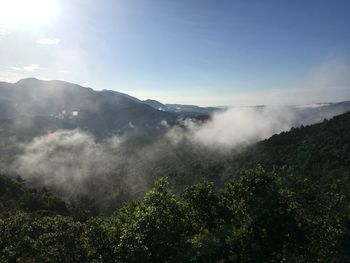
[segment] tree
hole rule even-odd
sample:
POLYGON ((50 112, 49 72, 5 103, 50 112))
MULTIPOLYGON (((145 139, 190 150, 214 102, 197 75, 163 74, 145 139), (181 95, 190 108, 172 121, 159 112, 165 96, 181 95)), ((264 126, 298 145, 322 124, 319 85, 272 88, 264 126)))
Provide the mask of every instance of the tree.
POLYGON ((144 200, 126 212, 129 214, 128 221, 123 223, 121 227, 121 232, 120 241, 118 248, 119 259, 123 262, 178 262, 186 256, 187 248, 187 233, 189 226, 185 208, 178 198, 167 190, 168 180, 165 178, 157 181, 154 188, 147 193, 144 200))

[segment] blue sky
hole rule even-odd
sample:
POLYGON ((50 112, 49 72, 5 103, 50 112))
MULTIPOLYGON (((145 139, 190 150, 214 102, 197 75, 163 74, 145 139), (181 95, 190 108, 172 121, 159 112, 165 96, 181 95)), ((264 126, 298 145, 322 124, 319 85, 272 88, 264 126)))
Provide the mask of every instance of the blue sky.
POLYGON ((99 89, 113 89, 142 98, 154 98, 166 103, 180 103, 204 105, 298 104, 346 100, 350 98, 350 1, 297 0, 293 1, 263 0, 195 0, 4 0, 0 0, 0 79, 12 82, 24 77, 37 77, 43 79, 60 79, 99 89))

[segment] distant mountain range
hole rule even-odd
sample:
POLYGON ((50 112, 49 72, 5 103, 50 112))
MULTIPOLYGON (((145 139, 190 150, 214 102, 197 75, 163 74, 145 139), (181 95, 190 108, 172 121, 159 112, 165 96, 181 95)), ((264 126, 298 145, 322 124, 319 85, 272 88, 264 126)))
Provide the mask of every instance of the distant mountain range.
POLYGON ((222 107, 220 108, 218 107, 201 107, 194 105, 171 104, 163 104, 155 100, 147 99, 149 100, 145 100, 142 102, 152 107, 161 111, 171 112, 191 116, 206 115, 210 115, 214 113, 222 110, 226 108, 222 107))
POLYGON ((113 91, 95 91, 89 88, 85 88, 75 84, 61 81, 44 81, 32 78, 21 80, 13 84, 4 82, 0 83, 0 118, 5 119, 12 119, 22 117, 49 117, 91 132, 97 135, 105 135, 119 133, 126 130, 137 129, 147 130, 157 128, 160 122, 164 120, 170 123, 174 123, 177 115, 157 110, 127 95, 113 91))
MULTIPOLYGON (((152 133, 165 127, 161 123, 165 121, 170 125, 175 124, 179 118, 196 118, 202 120, 208 119, 213 113, 223 111, 226 107, 201 107, 193 105, 169 104, 164 104, 158 101, 149 99, 144 101, 126 94, 110 90, 97 91, 71 83, 56 80, 48 81, 40 80, 33 78, 19 80, 15 83, 0 82, 0 119, 4 119, 0 124, 0 133, 11 131, 15 133, 19 131, 18 127, 6 128, 11 124, 20 124, 23 134, 26 127, 31 130, 44 126, 46 131, 62 128, 71 128, 78 127, 99 136, 105 136, 122 133, 126 131, 143 132, 148 131, 152 133)), ((320 104, 300 106, 287 106, 299 116, 296 125, 309 124, 311 120, 329 118, 350 110, 350 102, 320 104)), ((265 106, 252 106, 259 109, 265 106)))
MULTIPOLYGON (((13 121, 4 121, 7 125, 15 122, 14 119, 21 118, 19 122, 26 120, 26 124, 31 117, 33 123, 38 122, 38 117, 45 117, 46 122, 53 124, 52 128, 56 129, 59 127, 78 127, 99 136, 107 136, 111 134, 116 134, 131 130, 136 131, 152 131, 162 129, 161 121, 165 121, 171 125, 175 123, 179 117, 184 118, 188 117, 202 119, 207 119, 211 113, 220 109, 212 108, 204 108, 196 106, 163 104, 154 100, 147 100, 143 101, 124 93, 110 90, 97 91, 68 82, 54 80, 50 81, 45 81, 34 78, 29 78, 20 80, 15 83, 0 82, 0 119, 7 119, 13 121)), ((26 127, 33 129, 36 125, 27 125, 26 127)), ((48 124, 45 130, 51 126, 48 124)), ((18 130, 16 127, 10 130, 18 130)))
POLYGON ((137 98, 124 93, 108 90, 104 90, 101 92, 105 92, 114 95, 122 96, 124 97, 132 100, 139 103, 143 103, 151 107, 160 111, 162 111, 176 113, 181 116, 190 116, 209 115, 215 112, 220 111, 226 108, 227 107, 201 107, 194 105, 172 104, 164 104, 156 100, 150 99, 145 100, 141 100, 137 98))

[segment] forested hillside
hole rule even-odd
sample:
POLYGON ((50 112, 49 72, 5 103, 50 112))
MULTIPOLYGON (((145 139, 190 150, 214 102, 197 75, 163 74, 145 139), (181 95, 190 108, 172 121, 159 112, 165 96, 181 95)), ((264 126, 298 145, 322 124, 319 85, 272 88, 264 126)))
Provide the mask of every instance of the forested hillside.
POLYGON ((28 189, 24 184, 23 180, 20 179, 14 180, 0 174, 0 213, 5 214, 13 210, 19 210, 30 213, 34 213, 44 215, 52 215, 59 214, 66 215, 68 214, 68 210, 65 203, 61 200, 53 195, 45 189, 38 190, 34 189, 28 189))
POLYGON ((198 183, 191 185, 185 180, 170 177, 157 180, 153 188, 146 193, 143 199, 126 203, 111 215, 90 217, 90 212, 80 208, 78 203, 65 204, 44 189, 36 190, 27 188, 20 179, 15 180, 0 176, 1 197, 0 240, 0 257, 3 262, 349 262, 350 228, 350 188, 350 112, 315 125, 293 129, 251 146, 242 152, 233 154, 220 162, 198 168, 199 161, 192 166, 185 163, 198 183), (183 183, 177 188, 176 183, 183 183))
POLYGON ((349 163, 350 141, 350 112, 336 117, 331 120, 325 120, 321 123, 304 127, 294 128, 288 132, 282 132, 281 134, 273 136, 267 140, 258 143, 242 154, 242 163, 251 164, 260 163, 267 167, 286 165, 292 166, 300 172, 316 173, 331 172, 337 172, 344 171, 349 163))

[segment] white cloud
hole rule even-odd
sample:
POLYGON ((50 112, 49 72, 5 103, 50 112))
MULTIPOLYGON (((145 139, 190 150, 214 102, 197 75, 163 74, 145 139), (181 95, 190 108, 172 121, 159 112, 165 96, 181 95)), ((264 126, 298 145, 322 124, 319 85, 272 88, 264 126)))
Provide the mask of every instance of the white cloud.
MULTIPOLYGON (((19 80, 19 79, 31 77, 33 76, 33 72, 36 71, 42 68, 37 64, 29 64, 29 65, 22 66, 24 65, 10 67, 0 66, 2 68, 4 68, 4 70, 0 70, 0 81, 13 82, 15 82, 19 80)), ((41 80, 46 78, 44 76, 40 76, 41 80)))
POLYGON ((31 77, 34 71, 35 71, 42 68, 37 64, 28 64, 30 65, 22 66, 13 66, 9 67, 5 66, 0 66, 2 68, 4 68, 4 70, 0 70, 0 81, 11 82, 15 82, 22 78, 31 77))
POLYGON ((60 43, 60 39, 56 38, 43 38, 36 40, 36 43, 43 45, 56 45, 60 43))
POLYGON ((36 70, 40 68, 38 64, 31 64, 27 66, 25 66, 24 65, 23 70, 29 72, 34 72, 36 70))
POLYGON ((4 71, 0 71, 0 81, 11 82, 15 82, 22 77, 22 75, 16 72, 4 71))
POLYGON ((24 72, 33 72, 41 68, 38 64, 28 64, 30 65, 22 66, 17 66, 5 67, 5 68, 9 69, 13 71, 24 72))
POLYGON ((247 145, 269 137, 273 134, 288 130, 295 124, 297 119, 294 112, 290 108, 284 107, 265 107, 263 108, 239 107, 231 108, 224 111, 215 113, 210 120, 204 123, 198 123, 191 120, 184 120, 182 127, 176 126, 168 131, 167 137, 176 144, 184 140, 188 140, 195 143, 215 149, 231 149, 243 145, 247 145))
POLYGON ((19 67, 9 67, 9 69, 17 71, 21 71, 23 69, 19 67))

